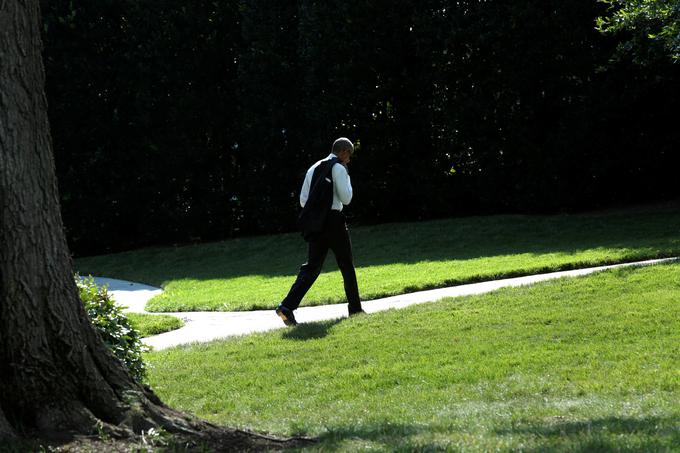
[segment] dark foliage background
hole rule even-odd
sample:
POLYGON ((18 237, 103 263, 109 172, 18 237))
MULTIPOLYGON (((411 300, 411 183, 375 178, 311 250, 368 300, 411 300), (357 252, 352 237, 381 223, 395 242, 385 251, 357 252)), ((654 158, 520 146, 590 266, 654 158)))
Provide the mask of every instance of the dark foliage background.
POLYGON ((327 154, 335 137, 348 136, 360 145, 350 168, 356 197, 349 210, 355 224, 498 212, 554 212, 669 199, 679 194, 676 178, 679 145, 680 65, 661 57, 642 66, 625 59, 610 61, 618 39, 597 33, 594 20, 605 12, 605 5, 589 0, 425 0, 417 1, 208 0, 183 1, 99 0, 91 2, 56 0, 43 3, 50 115, 64 217, 72 250, 83 255, 144 246, 293 230, 302 176, 310 164, 327 154))

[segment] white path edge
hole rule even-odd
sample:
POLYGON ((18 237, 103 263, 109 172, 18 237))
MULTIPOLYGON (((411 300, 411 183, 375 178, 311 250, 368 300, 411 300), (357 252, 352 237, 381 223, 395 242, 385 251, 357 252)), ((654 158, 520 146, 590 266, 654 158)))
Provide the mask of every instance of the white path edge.
MULTIPOLYGON (((186 312, 156 313, 174 316, 183 319, 186 326, 173 331, 145 338, 144 343, 155 350, 160 350, 185 344, 202 343, 224 338, 285 328, 273 309, 244 312, 186 312)), ((575 277, 616 268, 632 266, 647 266, 674 261, 680 258, 665 258, 541 274, 476 283, 411 293, 362 302, 365 312, 372 313, 392 309, 400 309, 411 305, 437 301, 443 298, 487 293, 505 287, 517 287, 565 277, 575 277)), ((148 313, 143 308, 149 299, 161 293, 162 289, 138 283, 99 277, 94 277, 95 282, 99 285, 108 285, 109 290, 117 304, 124 307, 124 311, 148 313)), ((296 319, 301 323, 316 322, 347 317, 346 303, 311 307, 302 307, 296 310, 296 319)))

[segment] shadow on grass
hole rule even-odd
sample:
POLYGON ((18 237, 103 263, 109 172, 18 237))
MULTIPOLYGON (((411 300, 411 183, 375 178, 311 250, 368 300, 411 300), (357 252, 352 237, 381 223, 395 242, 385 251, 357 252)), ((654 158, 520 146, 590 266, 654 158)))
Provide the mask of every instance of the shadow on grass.
POLYGON ((549 424, 529 424, 522 426, 476 434, 441 424, 403 424, 386 422, 343 427, 332 429, 318 437, 318 444, 313 448, 324 451, 343 451, 353 448, 351 442, 367 442, 379 444, 371 447, 383 451, 451 451, 454 445, 464 445, 475 439, 476 451, 493 450, 501 444, 511 451, 516 448, 526 452, 566 451, 575 452, 627 452, 674 451, 680 443, 680 432, 677 428, 677 420, 671 418, 651 417, 641 418, 607 417, 579 422, 561 422, 549 424), (505 441, 504 436, 512 438, 509 445, 505 441))
POLYGON ((291 329, 287 329, 282 335, 282 338, 290 340, 303 341, 323 338, 327 336, 331 328, 336 325, 345 320, 347 318, 339 318, 333 320, 299 324, 295 327, 291 329))
POLYGON ((566 422, 559 422, 547 425, 537 425, 533 424, 506 429, 496 430, 497 434, 505 436, 528 435, 540 439, 537 445, 524 451, 535 452, 555 450, 561 451, 565 450, 579 452, 638 451, 670 451, 680 445, 680 432, 677 428, 678 420, 673 418, 651 417, 636 418, 624 417, 608 417, 591 420, 566 422))
MULTIPOLYGON (((427 429, 426 425, 419 426, 404 424, 386 423, 346 427, 331 430, 317 438, 323 451, 346 450, 345 442, 349 440, 368 441, 381 443, 389 451, 395 451, 404 450, 407 443, 406 439, 411 436, 417 435, 427 429)), ((437 451, 434 445, 430 446, 419 446, 418 451, 437 451)))

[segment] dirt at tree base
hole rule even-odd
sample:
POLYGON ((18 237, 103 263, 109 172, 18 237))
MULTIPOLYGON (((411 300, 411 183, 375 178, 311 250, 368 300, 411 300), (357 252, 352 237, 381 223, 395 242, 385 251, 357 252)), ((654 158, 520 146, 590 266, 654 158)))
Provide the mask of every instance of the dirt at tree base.
POLYGON ((101 452, 122 453, 161 452, 167 451, 176 452, 251 452, 274 451, 310 446, 316 443, 315 439, 301 437, 291 438, 278 438, 241 430, 211 427, 207 430, 196 435, 159 433, 152 432, 144 435, 138 435, 122 438, 113 438, 106 436, 76 436, 66 441, 58 441, 24 440, 0 445, 0 453, 13 452, 97 453, 101 452))

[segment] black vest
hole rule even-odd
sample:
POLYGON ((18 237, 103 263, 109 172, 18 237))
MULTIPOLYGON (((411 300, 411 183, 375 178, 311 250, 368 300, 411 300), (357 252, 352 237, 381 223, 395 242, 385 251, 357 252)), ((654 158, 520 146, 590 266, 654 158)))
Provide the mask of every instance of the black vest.
POLYGON ((324 228, 328 214, 331 209, 333 200, 334 188, 332 174, 332 167, 341 161, 336 157, 321 162, 314 171, 310 186, 310 190, 307 201, 298 219, 298 226, 302 233, 303 237, 307 240, 316 233, 322 232, 324 228))

